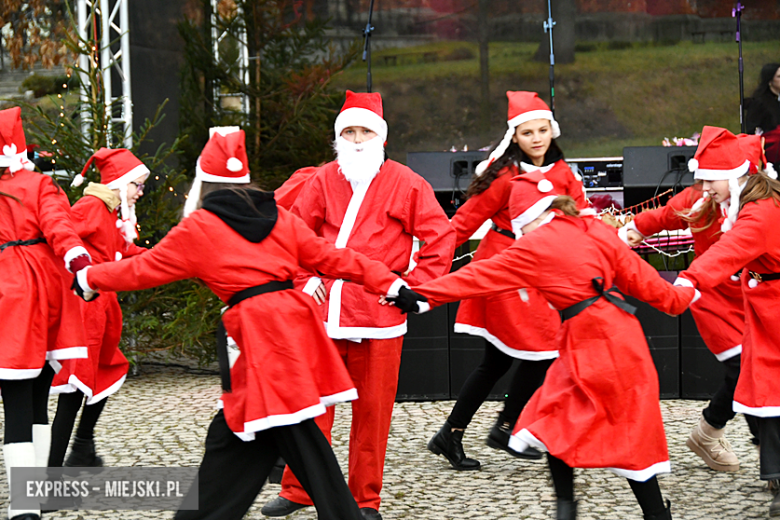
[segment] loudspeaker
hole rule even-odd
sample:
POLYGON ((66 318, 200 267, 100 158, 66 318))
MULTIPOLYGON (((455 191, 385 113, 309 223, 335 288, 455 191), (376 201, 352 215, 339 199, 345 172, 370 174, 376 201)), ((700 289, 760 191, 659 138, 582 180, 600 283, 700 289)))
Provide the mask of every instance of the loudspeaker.
POLYGON ((448 306, 444 305, 434 308, 429 312, 421 315, 409 314, 407 324, 408 331, 404 338, 396 400, 404 401, 450 399, 450 367, 448 313, 448 306))
POLYGON ((447 192, 458 191, 465 191, 470 183, 475 171, 477 164, 486 158, 486 151, 458 151, 454 152, 407 152, 407 166, 427 180, 435 191, 443 191, 447 192))
POLYGON ((688 161, 695 155, 696 147, 675 147, 649 146, 647 147, 625 147, 623 151, 623 175, 624 199, 626 207, 640 204, 669 189, 677 191, 694 183, 693 174, 688 169, 688 161))

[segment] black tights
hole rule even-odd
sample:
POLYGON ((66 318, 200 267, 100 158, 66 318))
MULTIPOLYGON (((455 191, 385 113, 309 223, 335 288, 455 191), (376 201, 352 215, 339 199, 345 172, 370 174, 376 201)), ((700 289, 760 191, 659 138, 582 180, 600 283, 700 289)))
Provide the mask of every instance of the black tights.
MULTIPOLYGON (((468 425, 476 412, 486 399, 496 383, 512 366, 514 358, 505 354, 486 340, 484 355, 482 362, 470 375, 462 387, 455 405, 448 419, 450 426, 454 428, 465 429, 468 425)), ((554 359, 535 361, 521 360, 513 375, 501 415, 501 420, 514 425, 523 409, 533 394, 541 385, 544 380, 546 372, 554 359)))
MULTIPOLYGON (((643 483, 631 479, 627 479, 632 490, 645 516, 661 515, 666 509, 657 479, 654 475, 653 477, 643 483)), ((557 498, 563 500, 574 501, 574 470, 564 462, 548 453, 548 462, 557 498)))
MULTIPOLYGON (((52 427, 51 449, 48 465, 52 467, 61 467, 63 463, 76 418, 84 400, 84 394, 77 390, 76 392, 61 394, 59 398, 57 410, 52 427)), ((79 439, 90 440, 94 438, 94 429, 107 400, 107 398, 91 405, 84 405, 76 434, 79 439)))
POLYGON ((5 416, 4 444, 27 442, 32 442, 32 424, 48 424, 48 411, 47 407, 49 391, 54 374, 53 368, 46 362, 41 372, 35 379, 7 380, 0 381, 0 389, 2 393, 5 416))

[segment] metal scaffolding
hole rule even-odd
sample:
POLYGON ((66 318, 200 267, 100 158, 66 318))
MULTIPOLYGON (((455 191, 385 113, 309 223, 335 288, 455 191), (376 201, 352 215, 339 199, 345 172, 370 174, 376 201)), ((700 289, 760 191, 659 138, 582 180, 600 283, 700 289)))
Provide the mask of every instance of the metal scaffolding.
MULTIPOLYGON (((88 31, 93 22, 93 13, 97 16, 100 29, 99 57, 97 63, 88 54, 79 54, 79 66, 82 82, 80 98, 82 102, 87 102, 87 94, 83 87, 87 84, 86 71, 100 66, 106 105, 109 137, 113 135, 112 130, 113 125, 122 125, 123 146, 129 149, 132 145, 133 111, 132 99, 128 0, 77 0, 77 15, 79 36, 84 41, 90 40, 88 31), (119 81, 115 82, 112 77, 115 73, 119 81)), ((82 124, 82 130, 86 135, 89 131, 90 121, 84 120, 82 124)))
MULTIPOLYGON (((211 34, 212 52, 216 63, 227 65, 229 69, 234 70, 237 78, 241 83, 248 85, 250 81, 249 68, 250 57, 247 42, 246 26, 242 23, 235 26, 233 32, 229 31, 224 22, 220 20, 218 9, 219 0, 211 0, 211 34), (236 55, 234 59, 229 58, 232 54, 236 55)), ((219 82, 215 81, 213 85, 213 97, 216 110, 221 111, 229 111, 241 113, 244 117, 248 117, 250 113, 250 98, 244 93, 231 90, 230 87, 219 82)), ((235 18, 240 21, 244 18, 239 6, 239 10, 235 18)))

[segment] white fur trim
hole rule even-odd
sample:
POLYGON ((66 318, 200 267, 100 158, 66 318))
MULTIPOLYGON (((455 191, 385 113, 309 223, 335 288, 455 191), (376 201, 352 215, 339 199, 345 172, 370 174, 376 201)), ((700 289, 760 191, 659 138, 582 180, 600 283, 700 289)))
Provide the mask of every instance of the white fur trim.
POLYGON ((92 266, 87 266, 87 267, 77 272, 76 275, 77 282, 81 288, 85 292, 93 292, 96 290, 89 286, 88 281, 88 271, 92 266))
POLYGON ((353 107, 340 112, 336 119, 334 124, 335 136, 339 137, 344 129, 348 127, 362 127, 367 128, 375 132, 381 138, 383 143, 387 141, 388 128, 385 120, 373 111, 363 108, 357 107, 353 107))
POLYGON ((539 170, 542 173, 546 173, 550 171, 554 167, 556 163, 552 163, 545 166, 539 167, 535 165, 523 162, 520 163, 520 168, 522 172, 527 173, 539 170))
POLYGON ((692 282, 686 278, 681 277, 677 277, 673 283, 674 286, 678 286, 694 288, 694 286, 692 282))
POLYGON ((80 173, 75 176, 74 177, 71 183, 71 187, 77 187, 82 185, 85 178, 84 177, 81 173, 80 173))
POLYGON ((224 136, 240 131, 240 126, 220 126, 218 127, 209 127, 209 139, 211 139, 215 134, 219 134, 224 136))
POLYGON ((776 180, 778 177, 778 175, 772 163, 768 162, 765 167, 764 169, 764 173, 769 177, 776 180))
POLYGON ((303 287, 302 292, 311 296, 313 295, 315 291, 319 286, 322 282, 321 278, 317 277, 311 277, 307 282, 305 286, 303 287))
POLYGON ((362 339, 393 339, 405 335, 407 331, 407 322, 398 325, 387 327, 330 327, 326 321, 325 326, 329 336, 333 339, 344 339, 360 343, 362 339))
POLYGON ((552 184, 549 180, 545 179, 541 179, 537 184, 537 189, 542 193, 547 193, 551 192, 554 188, 552 184))
POLYGON ((418 302, 418 310, 414 313, 417 314, 423 314, 430 311, 432 309, 431 305, 427 302, 418 302))
POLYGON ((698 160, 694 158, 691 158, 688 162, 688 169, 690 172, 694 172, 698 170, 699 164, 698 160))
POLYGON ((44 468, 48 466, 48 460, 50 451, 51 439, 51 424, 32 424, 32 436, 35 453, 35 467, 44 468))
POLYGON ((513 358, 534 361, 553 359, 557 358, 559 354, 558 350, 544 351, 530 351, 515 349, 507 345, 486 329, 462 323, 455 323, 453 331, 456 333, 463 333, 484 338, 505 354, 513 358))
POLYGON ((561 136, 560 126, 554 118, 552 112, 548 110, 535 110, 533 111, 525 112, 508 121, 508 126, 513 130, 522 124, 529 121, 537 119, 545 119, 549 120, 551 124, 552 134, 553 138, 557 138, 561 136))
POLYGON ((321 397, 320 402, 326 407, 334 405, 338 403, 346 402, 351 401, 358 399, 357 389, 353 388, 346 391, 335 394, 329 396, 321 397))
POLYGON ((721 226, 721 231, 725 233, 731 229, 736 222, 739 210, 739 201, 741 193, 746 183, 741 185, 738 178, 730 178, 728 181, 730 197, 727 202, 726 217, 721 226))
POLYGON ((85 247, 81 246, 75 246, 66 252, 63 259, 64 259, 66 269, 70 272, 70 262, 78 256, 85 255, 91 259, 91 257, 85 247))
POLYGON ((15 144, 3 145, 2 155, 0 155, 0 167, 8 167, 12 174, 23 169, 30 170, 30 171, 34 169, 34 165, 27 159, 27 154, 26 150, 17 153, 17 148, 15 144), (32 167, 28 166, 29 163, 32 167))
POLYGON ((523 213, 512 220, 512 229, 516 236, 522 233, 522 228, 535 220, 550 207, 551 203, 557 198, 557 195, 549 195, 540 199, 523 213))
POLYGON ((725 361, 734 357, 741 354, 742 350, 742 346, 741 344, 722 352, 719 354, 715 354, 716 359, 721 362, 725 361))
POLYGON ((694 303, 700 299, 701 298, 701 294, 699 290, 698 289, 694 289, 694 295, 689 305, 694 303))
POLYGON ((122 186, 126 186, 127 184, 144 175, 149 175, 150 171, 144 164, 140 164, 118 178, 105 185, 111 189, 121 189, 122 186))
POLYGON ((243 170, 243 164, 240 159, 234 157, 230 157, 227 161, 226 167, 229 171, 236 172, 243 170))
POLYGON ((246 184, 250 182, 251 178, 249 173, 240 177, 227 177, 218 175, 210 174, 202 170, 200 166, 200 159, 197 160, 196 167, 196 180, 198 179, 205 182, 219 183, 223 183, 246 184))
POLYGON ((17 380, 32 379, 37 378, 40 374, 43 368, 33 369, 22 369, 4 368, 0 368, 0 380, 17 380))
MULTIPOLYGON (((5 463, 9 482, 12 471, 8 471, 13 468, 32 468, 36 467, 36 450, 33 442, 17 442, 3 445, 3 451, 5 463)), ((9 500, 8 509, 8 518, 11 519, 21 515, 32 514, 40 517, 40 509, 36 510, 28 509, 12 509, 11 504, 9 500)), ((13 486, 8 482, 9 489, 13 486)))
POLYGON ((780 417, 780 406, 753 407, 749 407, 740 403, 735 400, 733 403, 733 411, 747 415, 766 418, 767 417, 780 417))
POLYGON ((47 352, 46 357, 47 360, 55 360, 78 359, 86 359, 88 356, 88 348, 85 346, 79 346, 75 347, 70 347, 52 350, 47 352))
POLYGON ((707 180, 711 181, 716 180, 726 180, 740 177, 748 172, 751 163, 747 159, 742 165, 736 168, 728 170, 723 170, 705 169, 697 168, 694 173, 694 179, 699 180, 707 180))
POLYGON ((641 232, 639 232, 634 221, 633 220, 624 226, 618 229, 618 236, 625 244, 630 246, 627 234, 629 230, 637 233, 642 236, 643 239, 646 238, 641 232))
POLYGON ((409 284, 400 278, 397 278, 391 285, 387 292, 387 296, 392 297, 396 297, 399 295, 399 291, 401 287, 405 287, 409 288, 409 284))

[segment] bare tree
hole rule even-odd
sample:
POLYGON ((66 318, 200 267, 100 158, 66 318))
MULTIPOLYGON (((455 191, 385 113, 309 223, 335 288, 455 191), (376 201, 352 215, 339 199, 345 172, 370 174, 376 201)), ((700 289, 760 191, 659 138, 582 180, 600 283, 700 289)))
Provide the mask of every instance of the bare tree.
POLYGON ((20 4, 20 0, 0 0, 0 27, 9 26, 2 40, 2 46, 8 53, 11 59, 13 68, 31 69, 39 61, 46 69, 67 62, 74 57, 65 44, 66 35, 70 27, 67 22, 67 0, 26 0, 20 4))

